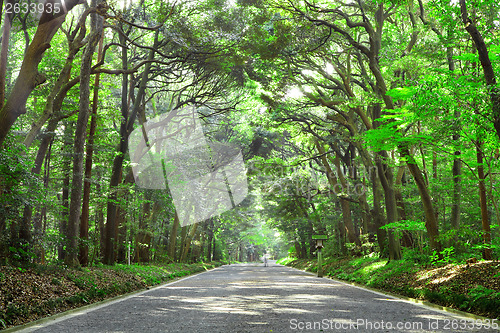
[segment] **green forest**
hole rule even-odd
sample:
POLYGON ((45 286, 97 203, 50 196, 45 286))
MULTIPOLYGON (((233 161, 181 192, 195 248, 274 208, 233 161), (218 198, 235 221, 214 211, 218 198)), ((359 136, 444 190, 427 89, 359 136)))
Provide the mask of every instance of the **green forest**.
MULTIPOLYGON (((65 1, 49 0, 41 7, 31 0, 2 0, 2 27, 0 59, 0 264, 21 267, 31 264, 83 267, 103 264, 232 261, 259 261, 261 257, 316 259, 315 235, 327 235, 322 256, 333 259, 375 256, 395 262, 411 258, 436 263, 461 262, 471 258, 496 261, 500 254, 500 149, 500 4, 495 0, 117 0, 65 1), (243 200, 229 210, 199 221, 180 218, 171 189, 145 188, 137 185, 130 144, 131 135, 142 131, 158 117, 188 107, 196 109, 206 141, 237 146, 244 162, 248 189, 243 200)), ((201 195, 199 200, 208 205, 207 196, 201 195)))

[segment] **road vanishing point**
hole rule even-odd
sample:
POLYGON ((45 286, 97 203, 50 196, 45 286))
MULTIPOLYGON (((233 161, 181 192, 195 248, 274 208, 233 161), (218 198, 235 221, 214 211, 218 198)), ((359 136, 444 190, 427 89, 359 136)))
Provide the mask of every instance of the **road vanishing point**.
POLYGON ((188 333, 281 332, 500 332, 490 326, 493 321, 465 317, 362 288, 325 278, 318 278, 314 275, 269 261, 268 268, 261 264, 243 264, 227 265, 119 299, 72 312, 54 319, 46 319, 23 328, 19 332, 55 333, 100 332, 184 332, 188 333))

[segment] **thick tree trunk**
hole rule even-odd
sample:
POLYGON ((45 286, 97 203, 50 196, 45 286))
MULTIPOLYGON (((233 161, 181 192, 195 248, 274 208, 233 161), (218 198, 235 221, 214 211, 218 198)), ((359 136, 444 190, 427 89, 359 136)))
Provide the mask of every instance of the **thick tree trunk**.
MULTIPOLYGON (((379 178, 381 182, 382 187, 384 191, 384 196, 386 209, 387 223, 389 224, 398 221, 397 205, 396 200, 394 185, 393 175, 393 171, 391 167, 382 163, 381 158, 385 159, 388 157, 386 153, 377 160, 379 178)), ((390 260, 401 260, 401 252, 400 245, 399 241, 392 230, 387 231, 388 238, 388 242, 389 256, 390 260)))
MULTIPOLYGON (((59 14, 44 12, 42 14, 36 31, 32 41, 27 49, 21 66, 20 71, 13 88, 5 103, 0 110, 0 147, 2 147, 9 130, 20 115, 26 113, 26 103, 29 96, 36 87, 46 81, 46 77, 38 71, 38 67, 46 50, 50 47, 50 43, 53 37, 64 21, 66 13, 62 10, 59 14)), ((66 0, 65 5, 67 12, 74 8, 81 0, 66 0)), ((45 8, 50 8, 46 5, 45 8)))
POLYGON ((302 254, 300 243, 299 243, 298 239, 295 239, 294 242, 294 244, 296 255, 298 259, 302 259, 301 253, 302 254))
POLYGON ((180 224, 177 212, 175 212, 174 219, 172 226, 172 230, 171 230, 169 239, 168 248, 168 255, 171 260, 175 262, 176 260, 176 251, 177 235, 178 229, 180 224))
POLYGON ((116 220, 118 208, 116 202, 118 198, 117 192, 119 188, 117 188, 122 176, 122 164, 124 159, 125 149, 121 148, 124 145, 123 140, 120 145, 119 154, 116 155, 113 162, 112 172, 110 182, 110 193, 108 197, 107 210, 107 215, 105 227, 105 232, 104 255, 103 259, 106 264, 110 265, 114 264, 115 255, 116 227, 116 220))
POLYGON ((400 149, 402 157, 406 158, 408 168, 414 179, 420 194, 426 218, 426 221, 425 225, 429 239, 431 249, 436 251, 439 253, 442 251, 441 244, 439 240, 439 233, 437 216, 433 207, 432 199, 421 172, 416 162, 406 147, 401 147, 400 149))
MULTIPOLYGON (((198 222, 190 226, 190 228, 189 233, 187 233, 183 243, 181 254, 179 262, 186 262, 189 250, 191 246, 192 241, 194 238, 198 226, 198 222)), ((188 227, 184 227, 182 228, 186 228, 188 227)))
POLYGON ((181 227, 180 240, 180 247, 178 253, 178 262, 182 262, 181 259, 184 247, 185 247, 186 238, 188 233, 188 226, 183 226, 181 227))
MULTIPOLYGON (((361 244, 359 239, 356 234, 353 226, 350 206, 350 202, 344 198, 338 196, 340 186, 344 186, 344 188, 347 188, 347 185, 345 181, 341 184, 339 184, 334 172, 331 168, 329 163, 327 159, 326 153, 324 148, 316 139, 315 143, 318 151, 321 156, 321 160, 326 173, 327 179, 330 185, 331 189, 338 198, 341 204, 343 224, 344 224, 343 228, 345 228, 349 242, 354 243, 360 246, 361 244)), ((338 164, 337 167, 340 177, 340 164, 338 164)), ((339 163, 337 156, 337 162, 339 163)))
POLYGON ((201 246, 203 235, 201 234, 203 234, 199 229, 193 239, 193 241, 191 255, 191 262, 198 262, 200 258, 201 246))
POLYGON ((214 237, 214 225, 213 218, 210 218, 208 222, 208 226, 207 231, 208 235, 208 239, 207 244, 208 242, 207 251, 207 261, 212 261, 212 255, 213 253, 211 244, 212 244, 214 237))
MULTIPOLYGON (((149 262, 150 258, 150 252, 152 237, 149 227, 156 218, 158 213, 160 210, 160 206, 158 201, 154 202, 152 208, 149 201, 148 201, 143 204, 143 213, 139 224, 139 228, 138 232, 136 236, 136 262, 149 262)), ((151 191, 147 189, 146 196, 146 201, 151 199, 151 191)))
MULTIPOLYGON (((5 101, 6 93, 5 95, 6 83, 7 71, 8 55, 10 39, 12 19, 13 17, 13 13, 6 13, 4 18, 3 25, 2 39, 2 43, 0 51, 0 110, 3 106, 5 101)), ((11 0, 7 0, 6 4, 12 4, 15 2, 11 0)))
MULTIPOLYGON (((114 264, 115 238, 117 206, 116 207, 117 193, 116 188, 121 177, 123 163, 128 147, 128 138, 133 129, 133 125, 142 103, 145 92, 151 66, 151 62, 154 58, 155 52, 155 47, 158 41, 158 29, 155 35, 155 43, 148 56, 148 62, 145 66, 137 94, 132 111, 129 117, 128 102, 128 75, 124 74, 122 82, 122 97, 121 106, 122 120, 120 128, 120 143, 118 149, 118 153, 115 157, 113 162, 112 173, 110 181, 110 192, 107 205, 106 240, 105 245, 104 261, 109 265, 114 264)), ((122 69, 128 69, 127 50, 122 47, 122 69)), ((120 41, 122 45, 126 44, 125 38, 120 33, 120 41)), ((132 90, 129 94, 133 94, 132 90)))
MULTIPOLYGON (((122 263, 127 262, 127 248, 128 244, 126 243, 127 237, 127 228, 126 217, 127 213, 126 208, 122 207, 117 207, 116 227, 115 229, 116 241, 115 262, 122 263)), ((131 235, 131 239, 138 236, 131 235)), ((140 260, 135 260, 136 262, 140 262, 140 260)), ((138 248, 136 245, 135 249, 137 250, 138 248)))
MULTIPOLYGON (((355 244, 360 247, 361 243, 357 233, 354 227, 351 211, 350 202, 342 197, 340 198, 343 214, 345 216, 344 221, 346 229, 349 242, 355 244)), ((346 180, 341 170, 340 161, 338 154, 337 153, 334 159, 334 164, 337 170, 337 173, 341 183, 343 189, 349 188, 346 180)))
MULTIPOLYGON (((88 43, 83 54, 80 76, 79 112, 75 134, 74 154, 73 161, 73 173, 72 188, 68 221, 68 236, 67 251, 65 259, 65 263, 70 266, 76 266, 80 264, 77 259, 78 249, 78 233, 82 199, 83 171, 83 161, 86 132, 89 115, 90 85, 92 58, 96 47, 102 33, 103 27, 102 18, 95 13, 91 15, 91 31, 88 43)), ((93 5, 97 6, 97 0, 93 0, 93 5)))
MULTIPOLYGON (((92 168, 93 165, 94 139, 97 123, 98 98, 100 74, 97 73, 94 80, 92 114, 88 136, 87 143, 85 167, 85 178, 83 192, 83 200, 80 224, 80 238, 82 242, 80 245, 79 260, 81 266, 88 266, 88 251, 89 229, 89 216, 92 168)), ((101 59, 103 50, 103 36, 101 36, 98 49, 98 63, 101 59)))
POLYGON ((216 239, 214 236, 213 241, 212 258, 212 260, 220 260, 219 256, 216 257, 216 239))

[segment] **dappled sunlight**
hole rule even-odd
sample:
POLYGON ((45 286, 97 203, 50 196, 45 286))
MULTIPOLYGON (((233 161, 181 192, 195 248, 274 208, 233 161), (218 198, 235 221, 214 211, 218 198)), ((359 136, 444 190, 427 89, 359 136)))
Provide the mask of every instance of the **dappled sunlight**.
POLYGON ((247 324, 254 325, 266 325, 269 323, 267 322, 246 322, 247 324))
POLYGON ((419 274, 418 281, 430 280, 426 282, 429 284, 440 284, 449 280, 450 280, 459 274, 463 267, 463 265, 456 265, 458 266, 450 265, 445 266, 431 270, 424 273, 419 274))
MULTIPOLYGON (((306 274, 300 274, 300 280, 297 281, 297 272, 293 275, 269 274, 253 279, 239 280, 240 274, 248 274, 248 269, 239 266, 237 271, 232 273, 233 281, 227 281, 222 271, 216 273, 214 278, 220 277, 220 281, 209 288, 198 285, 196 279, 185 280, 184 286, 168 285, 160 289, 163 296, 144 294, 139 297, 147 298, 151 301, 161 303, 150 315, 155 316, 161 316, 164 312, 195 313, 209 315, 235 315, 247 317, 264 317, 270 313, 292 316, 316 315, 321 308, 331 308, 332 313, 344 316, 352 312, 348 309, 335 309, 334 305, 338 301, 353 308, 364 301, 337 296, 334 291, 340 289, 343 285, 306 274), (331 292, 324 292, 331 289, 331 292)), ((257 325, 265 325, 268 323, 256 321, 257 325)), ((253 273, 260 274, 259 270, 252 269, 253 273)))
POLYGON ((393 298, 377 298, 375 299, 381 301, 386 302, 405 302, 404 300, 393 298))
MULTIPOLYGON (((430 323, 442 325, 451 318, 443 312, 436 312, 422 306, 416 306, 410 302, 326 279, 322 279, 294 270, 286 270, 287 275, 283 275, 284 270, 262 272, 258 267, 236 266, 205 273, 131 296, 127 301, 118 302, 114 311, 122 316, 111 315, 111 307, 105 307, 99 310, 73 317, 81 325, 86 325, 92 316, 101 316, 107 320, 92 320, 104 329, 96 331, 120 332, 126 320, 128 331, 146 332, 155 331, 176 332, 199 332, 201 322, 204 332, 288 332, 295 327, 316 327, 313 331, 317 332, 319 326, 328 330, 370 332, 388 330, 368 329, 368 325, 379 325, 383 322, 395 325, 399 323, 406 325, 404 330, 391 330, 395 332, 417 332, 428 331, 430 323), (143 320, 138 323, 138 317, 143 320)), ((433 332, 445 332, 442 330, 429 330, 433 332)))
MULTIPOLYGON (((258 315, 262 315, 262 313, 260 312, 233 307, 217 306, 208 306, 203 309, 204 312, 219 313, 228 313, 232 314, 249 315, 254 316, 258 315)), ((197 311, 201 310, 199 308, 191 307, 179 307, 180 310, 186 310, 197 311)))
POLYGON ((421 314, 413 315, 417 318, 419 318, 427 320, 446 320, 450 318, 442 314, 436 313, 431 314, 427 313, 424 315, 425 314, 421 314))

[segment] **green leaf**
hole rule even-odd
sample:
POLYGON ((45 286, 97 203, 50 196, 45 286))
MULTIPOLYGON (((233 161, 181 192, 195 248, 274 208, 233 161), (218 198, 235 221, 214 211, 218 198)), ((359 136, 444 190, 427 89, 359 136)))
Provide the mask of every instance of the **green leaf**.
POLYGON ((399 100, 406 100, 412 97, 416 94, 417 90, 415 87, 405 87, 403 88, 396 88, 389 90, 386 94, 394 99, 399 100))
POLYGON ((469 53, 465 53, 460 55, 454 56, 455 59, 465 61, 474 62, 478 62, 478 56, 477 54, 469 53))

